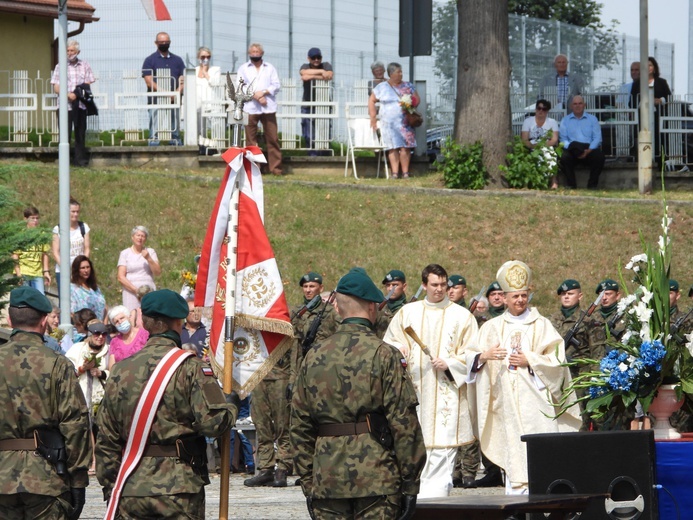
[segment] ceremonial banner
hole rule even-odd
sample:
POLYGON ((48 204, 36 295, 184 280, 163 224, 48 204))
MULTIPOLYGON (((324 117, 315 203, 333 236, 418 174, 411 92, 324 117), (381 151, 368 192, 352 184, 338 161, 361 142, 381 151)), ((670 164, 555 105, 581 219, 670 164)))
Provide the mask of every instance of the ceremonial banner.
POLYGON ((264 228, 264 212, 262 178, 257 163, 267 162, 258 147, 231 148, 222 155, 228 165, 220 187, 204 241, 196 284, 195 305, 199 307, 214 307, 210 335, 210 359, 216 375, 220 378, 224 365, 224 332, 226 296, 226 277, 232 274, 226 263, 228 248, 227 228, 230 211, 238 211, 236 282, 234 318, 235 325, 233 347, 233 388, 242 396, 247 395, 265 376, 290 347, 293 330, 281 279, 272 248, 264 228), (240 190, 238 208, 230 208, 233 189, 239 176, 240 190))
POLYGON ((162 21, 163 20, 171 20, 170 14, 163 0, 142 0, 143 7, 144 7, 150 20, 162 21))

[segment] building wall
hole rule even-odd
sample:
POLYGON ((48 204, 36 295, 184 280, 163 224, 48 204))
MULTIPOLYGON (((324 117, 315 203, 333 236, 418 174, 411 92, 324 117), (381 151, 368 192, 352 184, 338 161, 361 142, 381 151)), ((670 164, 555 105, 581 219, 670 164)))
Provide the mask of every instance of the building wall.
POLYGON ((27 70, 30 77, 36 77, 38 71, 41 78, 49 78, 51 70, 51 45, 53 41, 53 19, 5 13, 0 17, 0 49, 4 49, 0 54, 0 71, 21 70, 27 70))

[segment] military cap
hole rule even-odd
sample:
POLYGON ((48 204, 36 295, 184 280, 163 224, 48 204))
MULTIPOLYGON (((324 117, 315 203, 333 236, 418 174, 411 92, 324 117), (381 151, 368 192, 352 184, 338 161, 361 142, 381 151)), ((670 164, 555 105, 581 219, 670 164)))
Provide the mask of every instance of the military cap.
POLYGON ((12 290, 10 293, 10 307, 21 308, 31 308, 41 313, 48 314, 52 312, 52 305, 45 295, 33 288, 28 286, 22 286, 12 290))
POLYGON ((680 291, 679 283, 675 280, 674 279, 670 279, 669 282, 669 291, 673 291, 678 292, 680 291))
POLYGON ((101 320, 95 319, 89 321, 87 325, 87 329, 91 334, 98 333, 107 333, 107 327, 101 320))
POLYGON ((488 299, 489 294, 492 292, 497 291, 501 291, 503 290, 497 281, 493 281, 489 286, 486 292, 486 296, 488 299))
POLYGON ((514 260, 504 263, 499 269, 496 276, 498 282, 504 292, 512 292, 528 290, 531 283, 532 273, 528 265, 520 261, 514 260))
POLYGON ((595 293, 598 294, 606 290, 619 291, 619 286, 617 282, 611 279, 606 279, 599 283, 596 289, 595 293))
POLYGON ((307 273, 300 278, 299 282, 299 286, 303 286, 306 283, 311 282, 315 282, 322 285, 323 281, 322 277, 319 273, 311 271, 311 272, 307 273))
POLYGON ((146 316, 155 317, 160 317, 176 319, 185 319, 189 313, 189 308, 187 303, 184 298, 177 293, 168 289, 160 289, 146 294, 142 299, 141 304, 142 314, 146 316))
POLYGON ((558 287, 557 292, 558 296, 559 295, 565 292, 575 289, 581 289, 580 283, 576 280, 572 279, 567 279, 562 282, 562 284, 558 287))
POLYGON ((454 287, 459 285, 463 285, 466 286, 466 280, 463 276, 455 274, 454 275, 450 275, 448 278, 448 284, 447 282, 448 287, 454 287))
POLYGON ((386 284, 391 282, 396 281, 406 282, 406 278, 404 273, 400 270, 395 269, 388 272, 384 278, 381 284, 386 284))
POLYGON ((354 296, 367 301, 378 303, 384 301, 384 295, 376 286, 367 274, 363 268, 352 268, 348 273, 341 277, 336 288, 337 293, 354 296))

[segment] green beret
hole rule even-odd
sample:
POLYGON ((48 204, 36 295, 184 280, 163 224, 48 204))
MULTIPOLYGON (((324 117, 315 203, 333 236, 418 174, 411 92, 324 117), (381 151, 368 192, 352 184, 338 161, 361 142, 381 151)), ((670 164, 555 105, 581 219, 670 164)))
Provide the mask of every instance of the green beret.
POLYGON ((488 299, 488 297, 491 292, 498 291, 503 291, 503 290, 500 285, 497 281, 493 281, 489 286, 486 292, 486 296, 488 299))
POLYGON ((557 290, 557 294, 559 295, 565 292, 572 290, 581 288, 580 284, 577 280, 571 279, 565 279, 562 283, 557 290))
POLYGON ((48 314, 52 312, 52 305, 45 295, 33 288, 28 286, 22 286, 12 290, 10 293, 10 307, 21 308, 31 308, 43 314, 48 314))
POLYGON ((370 278, 362 268, 352 268, 348 273, 341 277, 336 288, 337 293, 354 296, 367 301, 378 303, 384 301, 384 295, 376 286, 370 278))
POLYGON ((146 316, 155 317, 160 317, 176 319, 185 319, 188 315, 190 311, 187 303, 184 298, 177 293, 168 289, 163 289, 147 293, 142 299, 141 304, 142 314, 146 316))
POLYGON ((454 287, 459 285, 463 285, 466 286, 466 280, 463 276, 455 274, 454 275, 450 275, 448 278, 448 284, 447 282, 448 287, 454 287))
POLYGON ((319 273, 311 271, 311 272, 307 273, 300 278, 299 282, 299 286, 303 286, 306 283, 311 282, 315 282, 322 285, 323 281, 322 277, 319 273))
POLYGON ((617 282, 611 279, 605 279, 598 285, 595 291, 597 295, 603 291, 608 290, 619 291, 619 286, 617 282))
POLYGON ((404 273, 399 270, 392 270, 387 273, 382 282, 382 284, 386 284, 391 282, 396 281, 406 282, 406 278, 404 273))
POLYGON ((670 279, 669 282, 669 291, 673 291, 678 292, 680 291, 679 283, 675 280, 674 279, 670 279))

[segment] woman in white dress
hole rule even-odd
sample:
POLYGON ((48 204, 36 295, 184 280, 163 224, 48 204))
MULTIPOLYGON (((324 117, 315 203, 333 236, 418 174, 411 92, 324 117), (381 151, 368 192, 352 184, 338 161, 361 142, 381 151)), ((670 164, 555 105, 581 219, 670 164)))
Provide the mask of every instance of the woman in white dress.
POLYGON ((197 53, 198 65, 195 70, 196 72, 196 94, 198 125, 198 144, 200 148, 200 154, 205 154, 207 147, 211 144, 208 138, 208 132, 210 126, 207 119, 203 117, 203 111, 205 103, 213 101, 216 97, 214 87, 221 85, 221 74, 220 67, 216 66, 210 66, 210 63, 212 54, 210 48, 202 46, 198 49, 197 53))
MULTIPOLYGON (((551 108, 551 102, 541 99, 536 102, 535 109, 535 115, 528 117, 524 120, 521 132, 521 138, 526 147, 531 150, 537 146, 538 141, 551 132, 550 136, 546 142, 547 146, 556 147, 559 141, 559 127, 558 123, 555 119, 548 117, 548 113, 551 108)), ((551 186, 552 190, 558 188, 558 181, 556 177, 553 177, 551 186)))
POLYGON ((123 305, 131 310, 141 307, 137 295, 137 290, 140 286, 149 285, 154 291, 156 287, 153 277, 161 275, 161 269, 155 249, 144 247, 149 234, 145 226, 137 226, 131 231, 132 245, 121 252, 119 257, 117 278, 122 287, 123 305))

